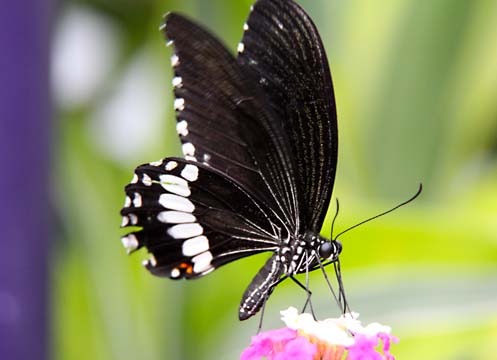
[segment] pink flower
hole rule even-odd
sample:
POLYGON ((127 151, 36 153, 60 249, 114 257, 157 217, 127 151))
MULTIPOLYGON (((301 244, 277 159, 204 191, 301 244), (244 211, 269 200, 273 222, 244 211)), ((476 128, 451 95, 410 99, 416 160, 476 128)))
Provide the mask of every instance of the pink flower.
POLYGON ((304 337, 298 336, 297 331, 287 328, 268 331, 252 337, 251 345, 241 353, 240 360, 258 360, 265 356, 269 360, 312 360, 316 350, 316 345, 312 344, 304 337))
POLYGON ((295 308, 291 308, 281 312, 283 320, 288 327, 259 334, 253 337, 251 345, 242 353, 241 360, 259 360, 263 358, 270 360, 396 360, 390 352, 391 342, 398 342, 397 338, 390 334, 390 327, 375 323, 364 326, 357 320, 358 314, 354 313, 346 314, 337 319, 328 319, 321 321, 314 320, 310 314, 299 314, 295 308), (381 350, 376 348, 382 343, 381 350))
POLYGON ((383 342, 383 351, 384 355, 387 360, 395 360, 395 358, 390 352, 390 348, 391 342, 397 343, 399 340, 398 338, 389 334, 385 333, 379 333, 378 336, 383 342))
POLYGON ((352 360, 383 360, 381 353, 376 352, 375 348, 378 344, 378 337, 370 337, 360 334, 356 334, 354 337, 355 343, 351 346, 347 348, 348 352, 347 359, 352 360))
POLYGON ((355 343, 351 346, 347 347, 348 352, 347 359, 350 360, 395 360, 395 357, 389 352, 390 348, 390 341, 398 342, 397 338, 386 333, 379 333, 374 336, 361 334, 356 334, 354 337, 355 343), (375 349, 378 346, 379 340, 383 340, 383 355, 375 349))

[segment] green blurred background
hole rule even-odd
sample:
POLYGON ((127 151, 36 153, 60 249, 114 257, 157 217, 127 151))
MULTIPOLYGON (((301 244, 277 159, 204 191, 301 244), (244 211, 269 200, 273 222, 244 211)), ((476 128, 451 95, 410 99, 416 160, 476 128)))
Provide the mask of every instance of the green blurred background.
MULTIPOLYGON (((392 349, 398 359, 496 359, 497 340, 497 2, 490 0, 383 1, 353 0, 299 0, 319 28, 330 60, 338 108, 340 144, 338 174, 333 197, 340 197, 341 211, 336 227, 338 231, 411 197, 421 181, 426 191, 411 205, 343 236, 342 268, 349 301, 364 322, 378 321, 392 326, 401 342, 392 349)), ((59 218, 56 244, 51 258, 51 357, 55 359, 162 359, 236 359, 257 329, 258 317, 242 323, 236 319, 240 296, 268 254, 235 262, 199 280, 176 282, 152 277, 141 267, 144 251, 128 258, 120 245, 119 212, 124 199, 123 187, 131 178, 135 165, 180 153, 172 107, 170 53, 158 30, 163 12, 181 11, 207 26, 235 51, 252 0, 235 1, 221 0, 150 0, 144 1, 84 0, 59 2, 53 29, 52 56, 52 85, 56 106, 53 186, 51 190, 59 218)), ((301 308, 305 300, 303 292, 290 282, 280 285, 267 303, 264 329, 280 327, 279 311, 291 305, 301 308)), ((311 276, 315 307, 320 318, 340 315, 319 272, 311 276)), ((328 238, 331 210, 322 232, 328 238)))

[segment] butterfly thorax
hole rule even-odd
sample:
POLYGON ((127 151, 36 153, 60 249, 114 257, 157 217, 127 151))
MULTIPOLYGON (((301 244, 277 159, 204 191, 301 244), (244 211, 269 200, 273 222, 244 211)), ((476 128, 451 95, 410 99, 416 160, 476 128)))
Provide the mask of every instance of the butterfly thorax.
POLYGON ((331 241, 310 230, 305 233, 300 235, 280 248, 279 253, 279 259, 283 265, 284 273, 288 275, 310 271, 314 269, 325 261, 336 261, 342 249, 341 243, 335 240, 331 241))

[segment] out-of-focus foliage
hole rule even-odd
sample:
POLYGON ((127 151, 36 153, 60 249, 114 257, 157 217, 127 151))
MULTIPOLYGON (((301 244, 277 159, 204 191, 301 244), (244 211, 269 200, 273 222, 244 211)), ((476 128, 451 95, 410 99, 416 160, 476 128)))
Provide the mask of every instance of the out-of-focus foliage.
MULTIPOLYGON (((421 197, 407 207, 343 236, 342 264, 349 302, 365 321, 378 321, 392 325, 401 342, 392 351, 401 359, 494 359, 497 348, 497 97, 497 3, 493 1, 440 0, 436 2, 344 0, 300 0, 300 4, 312 15, 325 42, 333 74, 339 116, 340 146, 338 176, 334 193, 341 201, 338 231, 408 198, 422 181, 425 189, 421 197)), ((251 1, 204 0, 144 1, 95 0, 61 3, 54 28, 53 66, 54 92, 59 111, 55 130, 53 196, 59 215, 59 237, 53 252, 52 284, 53 352, 54 359, 235 359, 257 329, 258 318, 240 324, 237 319, 237 305, 245 288, 266 257, 262 255, 231 264, 202 279, 190 282, 175 282, 151 277, 140 265, 144 252, 127 258, 120 244, 119 212, 123 199, 123 189, 136 165, 179 153, 172 109, 170 50, 165 48, 158 28, 163 12, 180 10, 208 26, 233 49, 239 41, 251 1)), ((290 282, 279 286, 266 306, 265 328, 279 327, 278 310, 304 303, 305 294, 290 282)), ((320 273, 311 276, 315 307, 322 318, 339 315, 320 273)), ((321 232, 329 237, 329 219, 321 232)))

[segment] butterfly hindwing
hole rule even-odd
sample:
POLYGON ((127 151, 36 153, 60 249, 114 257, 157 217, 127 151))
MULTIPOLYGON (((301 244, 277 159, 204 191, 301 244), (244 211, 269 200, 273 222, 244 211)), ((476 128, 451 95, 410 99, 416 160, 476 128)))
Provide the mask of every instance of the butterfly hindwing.
POLYGON ((236 182, 206 165, 178 158, 167 158, 160 162, 142 165, 136 168, 132 182, 126 186, 126 203, 121 212, 123 219, 123 226, 134 226, 140 229, 123 237, 122 242, 130 252, 145 246, 153 256, 145 266, 155 275, 171 277, 175 279, 199 277, 228 262, 263 251, 275 250, 278 246, 278 235, 275 231, 273 215, 240 187, 236 182))

